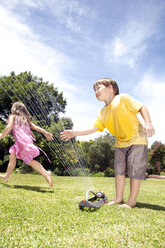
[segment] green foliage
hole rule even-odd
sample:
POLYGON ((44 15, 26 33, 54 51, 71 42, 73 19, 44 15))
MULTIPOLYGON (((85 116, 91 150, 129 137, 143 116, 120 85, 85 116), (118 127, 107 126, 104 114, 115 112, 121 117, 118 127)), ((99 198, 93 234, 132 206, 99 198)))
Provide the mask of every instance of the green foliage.
POLYGON ((85 153, 87 157, 88 165, 90 169, 93 173, 100 171, 102 172, 108 167, 113 167, 114 155, 114 148, 115 138, 108 133, 105 135, 101 136, 88 144, 88 145, 85 143, 82 144, 83 147, 85 144, 85 153))
POLYGON ((56 167, 53 172, 54 174, 58 176, 62 176, 63 172, 59 169, 61 168, 56 167))
POLYGON ((15 173, 17 174, 18 173, 23 174, 32 173, 33 172, 34 173, 33 169, 31 169, 33 168, 27 165, 23 162, 22 161, 18 161, 19 166, 17 166, 19 167, 15 169, 15 173))
POLYGON ((105 177, 114 177, 115 175, 114 169, 113 169, 109 167, 110 168, 105 169, 104 171, 105 177))
POLYGON ((151 154, 151 162, 153 163, 156 161, 154 160, 158 160, 160 161, 162 166, 163 166, 163 163, 165 159, 165 145, 164 145, 160 142, 158 142, 156 146, 154 148, 151 154))
POLYGON ((104 172, 98 172, 96 173, 92 173, 91 176, 94 177, 105 177, 105 176, 104 172))
POLYGON ((85 155, 87 155, 89 151, 90 147, 94 142, 93 140, 88 140, 90 141, 80 141, 82 142, 78 141, 77 140, 77 144, 79 144, 83 151, 85 155))
POLYGON ((32 75, 30 72, 19 73, 21 74, 16 75, 13 71, 10 76, 6 76, 0 77, 0 115, 3 120, 6 120, 10 112, 11 107, 12 103, 17 101, 21 101, 25 104, 29 111, 31 115, 35 117, 35 119, 47 125, 51 125, 51 118, 56 122, 60 121, 59 120, 59 113, 61 112, 65 113, 66 101, 63 97, 62 92, 58 92, 57 88, 54 88, 53 84, 49 84, 49 82, 43 82, 43 79, 32 75))
MULTIPOLYGON (((0 171, 4 172, 6 171, 9 159, 9 148, 13 145, 14 141, 13 137, 10 135, 6 136, 3 140, 0 140, 0 161, 1 159, 2 163, 0 163, 0 171)), ((2 132, 4 130, 5 126, 2 122, 1 120, 0 123, 0 132, 2 132)))
POLYGON ((165 169, 165 145, 160 142, 156 141, 155 141, 151 147, 150 151, 149 152, 149 168, 148 170, 149 174, 156 173, 160 174, 160 170, 161 170, 165 169), (157 167, 159 166, 160 168, 157 167))
POLYGON ((81 168, 72 168, 70 171, 72 176, 83 176, 91 174, 90 173, 89 169, 85 168, 86 169, 79 167, 81 168))

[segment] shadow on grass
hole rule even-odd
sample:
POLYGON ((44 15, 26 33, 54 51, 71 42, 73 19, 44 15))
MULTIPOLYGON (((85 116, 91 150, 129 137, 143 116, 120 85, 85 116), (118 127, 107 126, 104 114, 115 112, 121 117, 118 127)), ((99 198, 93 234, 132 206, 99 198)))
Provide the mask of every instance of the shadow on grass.
POLYGON ((78 209, 82 212, 95 212, 99 210, 100 209, 92 208, 80 208, 78 209))
POLYGON ((54 192, 51 188, 48 192, 48 190, 44 190, 43 188, 36 186, 22 185, 9 185, 4 183, 0 183, 5 187, 7 187, 13 189, 13 188, 16 189, 23 189, 27 190, 34 191, 42 193, 54 193, 54 192))
POLYGON ((165 207, 158 205, 150 204, 146 203, 142 203, 138 202, 136 204, 136 208, 146 208, 154 210, 163 211, 165 211, 165 207))

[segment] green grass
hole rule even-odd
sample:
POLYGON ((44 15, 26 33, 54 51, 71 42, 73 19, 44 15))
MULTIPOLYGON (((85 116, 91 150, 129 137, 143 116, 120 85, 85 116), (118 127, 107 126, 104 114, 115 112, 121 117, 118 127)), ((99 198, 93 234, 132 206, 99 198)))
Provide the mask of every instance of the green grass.
MULTIPOLYGON (((125 247, 130 247, 134 248, 141 247, 152 248, 159 247, 165 247, 164 237, 165 229, 165 180, 148 179, 142 183, 138 199, 137 207, 133 209, 124 209, 117 206, 109 206, 103 205, 99 210, 93 211, 80 211, 78 207, 78 203, 85 198, 86 191, 91 180, 95 191, 103 190, 110 201, 115 196, 114 182, 114 178, 103 178, 61 177, 53 176, 54 188, 50 190, 45 180, 39 175, 24 175, 12 174, 11 178, 8 184, 0 182, 0 247, 6 248, 27 247, 31 248, 36 247, 41 248, 54 247, 56 248, 61 247, 93 248, 112 247, 116 248, 125 247)), ((127 178, 125 192, 125 199, 127 199, 129 192, 129 181, 127 178)))

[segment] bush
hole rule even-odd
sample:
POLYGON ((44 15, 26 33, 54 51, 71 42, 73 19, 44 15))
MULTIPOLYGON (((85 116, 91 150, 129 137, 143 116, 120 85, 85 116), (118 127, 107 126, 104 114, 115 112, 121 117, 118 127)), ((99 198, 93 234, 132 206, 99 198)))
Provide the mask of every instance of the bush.
POLYGON ((94 173, 90 176, 95 177, 104 177, 105 176, 104 172, 97 172, 99 173, 94 173))
POLYGON ((20 174, 25 174, 34 172, 32 167, 27 165, 24 163, 23 162, 21 169, 20 170, 20 174))
POLYGON ((146 171, 148 175, 153 174, 154 174, 155 168, 156 167, 152 164, 148 162, 147 165, 147 170, 146 171))
POLYGON ((105 177, 114 177, 115 175, 114 169, 113 169, 109 167, 105 170, 104 171, 105 177))
POLYGON ((58 168, 55 168, 54 173, 55 174, 58 176, 62 176, 62 170, 61 172, 60 168, 56 167, 58 168))
POLYGON ((71 168, 69 169, 64 171, 63 175, 66 176, 90 176, 90 170, 87 168, 71 168))
POLYGON ((32 167, 27 165, 23 162, 20 160, 18 160, 17 163, 17 167, 14 171, 14 173, 18 174, 22 174, 33 173, 35 174, 35 172, 32 167))

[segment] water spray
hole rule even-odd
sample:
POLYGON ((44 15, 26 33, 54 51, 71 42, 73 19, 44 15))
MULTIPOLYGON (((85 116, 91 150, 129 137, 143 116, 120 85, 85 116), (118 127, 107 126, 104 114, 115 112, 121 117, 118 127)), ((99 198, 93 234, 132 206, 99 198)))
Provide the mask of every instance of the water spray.
POLYGON ((88 190, 86 194, 86 199, 81 201, 79 204, 79 208, 80 210, 84 210, 84 208, 97 209, 99 208, 104 204, 108 203, 108 199, 103 191, 98 191, 100 192, 95 193, 92 191, 88 190), (93 197, 89 199, 89 195, 91 192, 94 196, 93 197))

